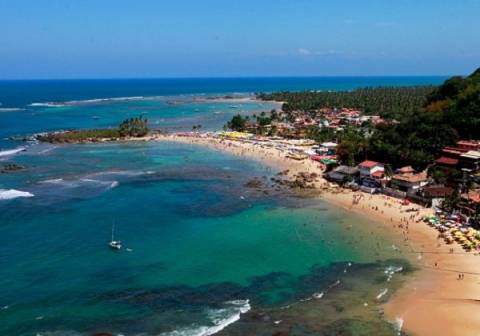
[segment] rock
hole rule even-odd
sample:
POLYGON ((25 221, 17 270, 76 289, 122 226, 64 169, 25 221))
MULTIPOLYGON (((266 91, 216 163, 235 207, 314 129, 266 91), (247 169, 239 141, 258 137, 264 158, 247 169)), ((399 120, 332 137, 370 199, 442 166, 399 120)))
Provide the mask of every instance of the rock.
POLYGON ((250 188, 261 188, 262 186, 262 181, 261 181, 257 179, 253 179, 249 181, 243 186, 250 188))
POLYGON ((1 168, 0 173, 8 173, 22 170, 26 169, 24 166, 13 163, 9 164, 6 164, 1 168))

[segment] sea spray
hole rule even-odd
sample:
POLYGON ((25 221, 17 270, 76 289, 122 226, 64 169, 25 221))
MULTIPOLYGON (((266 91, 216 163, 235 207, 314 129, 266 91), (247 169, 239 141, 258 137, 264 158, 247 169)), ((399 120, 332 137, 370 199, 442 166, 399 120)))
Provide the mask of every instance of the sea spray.
POLYGON ((18 148, 7 150, 0 151, 0 157, 6 156, 10 156, 26 150, 26 147, 18 147, 18 148))
POLYGON ((33 193, 18 190, 12 189, 0 189, 0 200, 9 200, 22 197, 32 197, 35 195, 33 193))
POLYGON ((179 329, 169 332, 160 334, 160 336, 210 336, 215 334, 224 329, 231 324, 234 323, 240 319, 241 315, 247 313, 251 308, 251 306, 248 299, 246 300, 237 300, 226 302, 224 303, 231 307, 221 309, 211 310, 208 311, 208 315, 213 325, 211 326, 203 326, 184 328, 179 329))

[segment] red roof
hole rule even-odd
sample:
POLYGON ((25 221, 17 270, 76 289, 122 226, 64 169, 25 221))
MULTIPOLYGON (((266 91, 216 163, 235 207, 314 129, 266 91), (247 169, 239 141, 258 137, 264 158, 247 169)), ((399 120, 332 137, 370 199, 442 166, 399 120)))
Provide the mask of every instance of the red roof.
POLYGON ((459 156, 464 153, 468 152, 468 149, 464 149, 451 147, 444 147, 442 150, 442 152, 446 154, 450 154, 455 156, 459 156))
POLYGON ((480 141, 476 140, 461 140, 457 142, 457 145, 460 147, 474 149, 476 149, 480 147, 480 141))
POLYGON ((384 172, 379 170, 371 174, 372 176, 373 177, 378 178, 382 178, 384 176, 384 172))
POLYGON ((366 160, 359 164, 360 167, 369 168, 371 168, 377 165, 379 165, 379 163, 374 161, 366 160))
POLYGON ((441 157, 435 161, 437 164, 453 166, 457 165, 459 160, 457 159, 445 157, 441 157))
POLYGON ((472 193, 468 193, 465 198, 466 198, 472 202, 475 203, 480 203, 480 192, 476 192, 472 193))

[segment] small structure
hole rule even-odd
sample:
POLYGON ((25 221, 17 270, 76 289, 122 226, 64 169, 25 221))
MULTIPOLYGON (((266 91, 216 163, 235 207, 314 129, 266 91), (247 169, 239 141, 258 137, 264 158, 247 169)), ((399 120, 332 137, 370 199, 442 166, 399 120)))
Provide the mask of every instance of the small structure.
POLYGON ((465 171, 472 172, 476 172, 480 170, 480 151, 476 151, 472 150, 460 155, 459 162, 459 168, 465 171))
POLYGON ((475 151, 480 150, 480 140, 461 140, 457 142, 457 144, 458 148, 463 149, 469 151, 469 150, 473 150, 475 151))
POLYGON ((359 169, 358 168, 349 166, 342 165, 332 170, 332 171, 326 174, 327 179, 339 183, 343 183, 347 182, 354 181, 358 178, 359 173, 359 169))
POLYGON ((331 155, 336 155, 336 150, 337 144, 332 142, 325 142, 321 144, 320 147, 316 149, 316 152, 321 155, 328 155, 333 156, 331 155))
POLYGON ((406 166, 397 170, 395 175, 393 175, 391 179, 390 184, 392 188, 400 190, 406 192, 412 191, 418 189, 427 185, 429 180, 426 172, 416 173, 414 169, 410 166, 406 166))
POLYGON ((408 194, 408 198, 419 203, 429 206, 435 207, 439 207, 444 199, 454 193, 454 189, 443 185, 431 185, 433 186, 428 186, 412 192, 408 194))
POLYGON ((455 168, 458 164, 459 160, 455 158, 452 158, 443 156, 436 160, 435 159, 435 163, 436 165, 448 168, 455 168))
POLYGON ((476 190, 478 191, 469 192, 465 194, 461 194, 463 195, 461 197, 470 204, 480 204, 480 190, 476 190))
POLYGON ((379 179, 383 178, 385 169, 383 164, 378 162, 367 160, 359 164, 358 166, 360 173, 360 177, 363 178, 368 177, 372 177, 378 179, 379 179))

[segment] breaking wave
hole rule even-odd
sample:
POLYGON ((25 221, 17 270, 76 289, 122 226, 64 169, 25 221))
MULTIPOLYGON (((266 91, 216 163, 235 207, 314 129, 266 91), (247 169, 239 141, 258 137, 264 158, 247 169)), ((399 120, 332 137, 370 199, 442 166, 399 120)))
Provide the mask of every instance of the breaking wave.
POLYGON ((22 197, 32 197, 35 195, 33 193, 18 190, 12 189, 0 189, 0 200, 9 200, 22 197))
POLYGON ((76 188, 84 186, 98 186, 103 187, 107 189, 112 189, 119 185, 119 182, 115 180, 111 181, 106 181, 98 180, 87 178, 83 178, 76 180, 65 180, 61 178, 56 179, 52 179, 41 181, 44 185, 45 183, 58 185, 67 188, 76 188))
POLYGON ((15 154, 26 150, 26 147, 18 147, 18 148, 7 150, 0 151, 0 157, 4 156, 8 156, 13 155, 15 154))
POLYGON ((25 110, 21 108, 0 108, 0 113, 3 112, 13 112, 25 110))
POLYGON ((160 336, 210 336, 219 332, 231 324, 234 323, 240 319, 241 315, 249 311, 251 307, 248 300, 236 300, 227 302, 225 303, 231 307, 221 309, 208 311, 208 315, 213 325, 211 326, 199 326, 184 328, 161 334, 160 336))
POLYGON ((96 104, 100 103, 113 102, 130 101, 141 100, 146 99, 146 97, 140 96, 135 96, 131 97, 121 97, 101 98, 81 100, 74 100, 62 102, 38 102, 32 103, 28 106, 35 107, 60 107, 80 105, 96 104))

